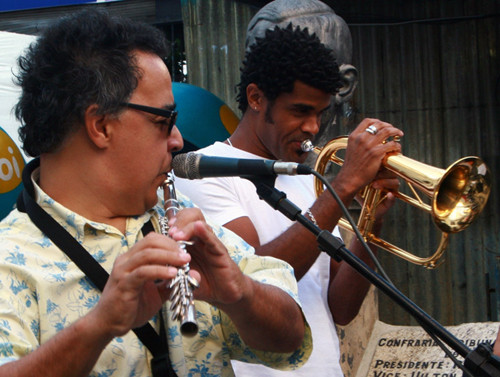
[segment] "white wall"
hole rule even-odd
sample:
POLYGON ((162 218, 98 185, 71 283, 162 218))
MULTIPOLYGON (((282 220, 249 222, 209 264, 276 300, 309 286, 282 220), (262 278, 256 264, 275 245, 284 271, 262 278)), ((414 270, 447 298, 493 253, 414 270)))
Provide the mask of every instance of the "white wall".
MULTIPOLYGON (((13 108, 18 100, 20 93, 20 88, 13 83, 14 76, 13 72, 17 71, 17 59, 36 37, 30 35, 26 35, 0 31, 0 121, 0 125, 8 134, 18 146, 21 149, 17 131, 19 124, 14 115, 13 108)), ((23 153, 23 157, 27 158, 23 153)))

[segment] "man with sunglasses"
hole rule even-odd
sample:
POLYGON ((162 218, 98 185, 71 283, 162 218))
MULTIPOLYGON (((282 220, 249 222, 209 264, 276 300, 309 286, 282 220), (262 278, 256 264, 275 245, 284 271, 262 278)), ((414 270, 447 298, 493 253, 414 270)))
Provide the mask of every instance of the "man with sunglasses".
MULTIPOLYGON (((149 26, 110 16, 98 10, 89 10, 62 19, 47 29, 19 60, 18 82, 23 90, 15 111, 22 124, 20 134, 25 152, 34 158, 23 172, 25 190, 19 198, 18 205, 0 224, 1 253, 0 258, 0 375, 11 376, 233 376, 230 359, 243 359, 287 370, 298 368, 311 353, 311 336, 297 300, 296 282, 289 264, 274 259, 258 257, 242 239, 218 226, 207 222, 197 208, 186 208, 170 219, 168 235, 158 233, 164 206, 157 193, 171 168, 172 152, 182 149, 182 138, 174 123, 176 115, 170 75, 162 59, 167 55, 166 42, 161 32, 149 26), (190 264, 191 276, 200 285, 194 292, 199 331, 195 335, 184 337, 169 305, 164 305, 171 292, 168 283, 186 263, 190 264), (187 253, 182 252, 178 242, 188 242, 187 253)), ((179 193, 180 208, 193 205, 179 193)))

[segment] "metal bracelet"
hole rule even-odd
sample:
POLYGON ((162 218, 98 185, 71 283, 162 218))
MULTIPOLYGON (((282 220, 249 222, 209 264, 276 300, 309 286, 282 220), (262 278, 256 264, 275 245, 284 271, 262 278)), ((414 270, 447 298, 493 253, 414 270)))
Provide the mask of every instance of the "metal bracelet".
POLYGON ((310 219, 314 224, 314 225, 318 226, 318 224, 314 216, 310 210, 311 209, 307 209, 306 212, 306 213, 310 219))

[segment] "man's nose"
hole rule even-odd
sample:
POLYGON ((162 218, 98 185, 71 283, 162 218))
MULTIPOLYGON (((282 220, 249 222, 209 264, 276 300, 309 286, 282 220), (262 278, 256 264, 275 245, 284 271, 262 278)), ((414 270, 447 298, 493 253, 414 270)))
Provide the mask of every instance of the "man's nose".
POLYGON ((174 126, 171 131, 171 133, 168 138, 168 140, 167 147, 169 152, 175 152, 180 151, 183 147, 183 141, 182 136, 177 126, 174 126))
POLYGON ((311 135, 316 135, 319 131, 320 126, 321 122, 321 117, 320 115, 312 114, 305 120, 301 128, 303 132, 313 134, 311 135))

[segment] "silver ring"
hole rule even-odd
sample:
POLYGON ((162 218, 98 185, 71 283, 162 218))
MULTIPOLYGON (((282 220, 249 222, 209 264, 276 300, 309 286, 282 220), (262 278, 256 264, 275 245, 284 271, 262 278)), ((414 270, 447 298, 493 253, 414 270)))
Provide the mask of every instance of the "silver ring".
POLYGON ((377 132, 378 131, 376 127, 373 124, 371 125, 365 129, 365 131, 371 133, 369 134, 375 135, 377 132))

